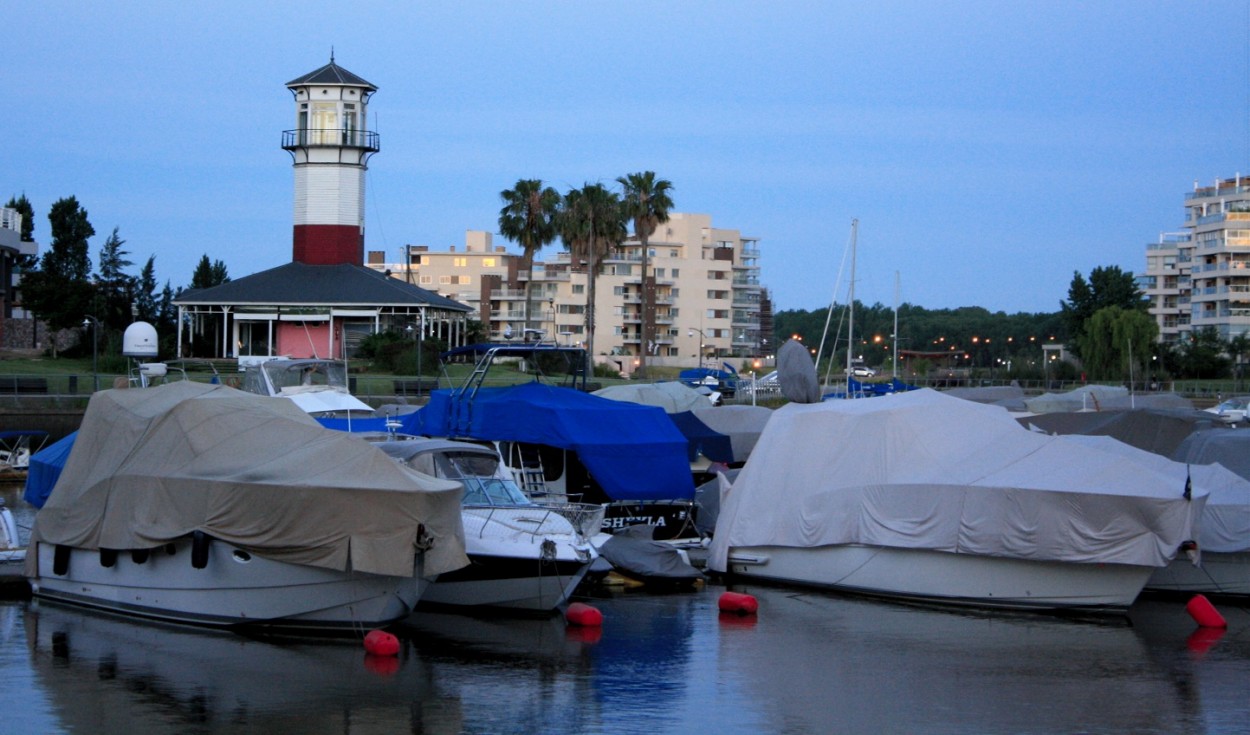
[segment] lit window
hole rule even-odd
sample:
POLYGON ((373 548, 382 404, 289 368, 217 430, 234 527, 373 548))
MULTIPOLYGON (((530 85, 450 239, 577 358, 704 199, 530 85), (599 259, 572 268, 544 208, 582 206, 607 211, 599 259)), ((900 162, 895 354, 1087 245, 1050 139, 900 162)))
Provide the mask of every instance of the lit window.
POLYGON ((453 260, 453 267, 468 267, 468 257, 454 257, 453 260))
POLYGON ((495 267, 497 263, 496 258, 492 257, 482 258, 482 267, 495 267))

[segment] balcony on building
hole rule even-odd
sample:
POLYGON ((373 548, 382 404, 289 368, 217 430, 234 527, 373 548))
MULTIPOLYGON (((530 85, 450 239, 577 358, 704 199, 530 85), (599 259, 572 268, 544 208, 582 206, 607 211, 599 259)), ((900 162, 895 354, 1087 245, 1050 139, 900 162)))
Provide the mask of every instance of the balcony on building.
POLYGON ((372 153, 380 151, 380 141, 378 132, 359 130, 305 128, 283 131, 282 140, 282 147, 289 151, 303 148, 326 147, 341 147, 358 149, 372 153))

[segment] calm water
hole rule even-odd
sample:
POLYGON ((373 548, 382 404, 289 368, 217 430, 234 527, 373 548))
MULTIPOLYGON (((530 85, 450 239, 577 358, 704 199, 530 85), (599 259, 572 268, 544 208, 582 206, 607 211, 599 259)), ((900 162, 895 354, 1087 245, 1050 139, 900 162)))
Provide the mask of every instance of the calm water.
POLYGON ((199 732, 428 733, 1238 733, 1250 732, 1250 609, 1218 605, 1231 627, 1221 635, 1203 638, 1179 602, 1145 601, 1131 610, 1131 624, 1092 624, 1040 617, 967 615, 772 587, 737 587, 759 596, 757 618, 722 617, 715 606, 722 587, 711 585, 700 591, 659 595, 620 592, 592 601, 606 616, 601 632, 566 629, 561 619, 533 620, 421 613, 400 630, 405 643, 398 659, 371 660, 356 642, 276 642, 129 621, 36 602, 0 601, 0 733, 195 733, 199 732))

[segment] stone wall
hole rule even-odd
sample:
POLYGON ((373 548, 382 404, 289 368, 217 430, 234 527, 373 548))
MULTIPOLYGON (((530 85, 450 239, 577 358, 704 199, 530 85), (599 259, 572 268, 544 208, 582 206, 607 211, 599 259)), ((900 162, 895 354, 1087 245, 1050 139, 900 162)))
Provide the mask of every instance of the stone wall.
MULTIPOLYGON (((45 323, 27 318, 10 318, 3 320, 2 334, 0 332, 0 349, 44 350, 51 348, 51 335, 45 323)), ((58 350, 64 350, 78 344, 82 336, 82 330, 70 329, 55 333, 58 350)))

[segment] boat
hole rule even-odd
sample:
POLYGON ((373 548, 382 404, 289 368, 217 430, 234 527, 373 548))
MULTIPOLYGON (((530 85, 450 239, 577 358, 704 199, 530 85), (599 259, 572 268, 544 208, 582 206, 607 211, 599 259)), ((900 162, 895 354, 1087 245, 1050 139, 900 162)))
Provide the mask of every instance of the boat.
POLYGON ((1147 589, 1165 592, 1192 594, 1196 593, 1237 599, 1243 603, 1250 598, 1250 431, 1243 429, 1210 428, 1195 431, 1178 444, 1170 459, 1186 464, 1194 475, 1212 474, 1215 480, 1204 512, 1195 563, 1184 563, 1180 559, 1154 573, 1147 584, 1147 589))
POLYGON ((985 608, 1104 614, 1124 613, 1151 576, 1195 540, 1209 490, 1188 479, 1183 465, 1145 466, 1119 452, 1103 450, 1063 436, 1038 435, 1020 426, 1007 412, 922 389, 873 400, 791 404, 775 411, 745 467, 721 494, 719 515, 709 550, 709 568, 730 576, 826 588, 874 596, 985 608))
POLYGON ((26 555, 26 545, 22 543, 14 515, 0 498, 0 578, 19 576, 26 555))
POLYGON ((0 432, 0 479, 20 480, 25 478, 32 454, 39 451, 48 439, 48 432, 36 430, 8 430, 0 432))
POLYGON ((326 359, 312 358, 294 359, 282 357, 274 357, 261 360, 240 363, 243 371, 242 390, 260 395, 287 398, 315 418, 355 419, 375 417, 374 408, 350 394, 347 367, 343 362, 326 359))
POLYGON ((352 632, 389 623, 411 614, 432 577, 467 565, 459 511, 460 483, 428 477, 395 462, 377 447, 347 434, 325 430, 289 400, 254 396, 221 385, 175 382, 151 388, 103 390, 92 396, 77 437, 53 489, 35 516, 25 568, 35 598, 150 619, 215 627, 279 629, 313 633, 352 632))
POLYGON ((1136 462, 1167 466, 1181 462, 1190 477, 1209 490, 1197 540, 1198 548, 1153 572, 1145 588, 1155 592, 1250 597, 1250 432, 1226 429, 1211 414, 1194 409, 1184 410, 1140 408, 1129 410, 1040 414, 1017 419, 1020 424, 1036 432, 1070 435, 1134 456, 1136 462))
POLYGON ((465 546, 470 565, 438 576, 421 598, 420 607, 442 606, 504 609, 512 611, 551 613, 565 604, 598 554, 582 530, 583 526, 596 533, 603 514, 602 506, 572 504, 542 505, 524 496, 494 448, 466 442, 417 437, 377 443, 385 454, 424 474, 464 484, 461 515, 465 531, 465 546))
POLYGON ((442 360, 473 359, 475 369, 459 388, 432 391, 427 406, 402 418, 402 433, 494 443, 525 494, 548 502, 577 502, 604 505, 603 531, 608 532, 631 525, 654 525, 656 537, 672 538, 692 531, 694 486, 688 454, 689 443, 661 408, 607 399, 586 393, 584 349, 539 343, 512 345, 488 344, 467 346, 443 353, 442 360), (520 360, 535 377, 533 381, 505 387, 488 387, 486 378, 496 360, 520 360))

